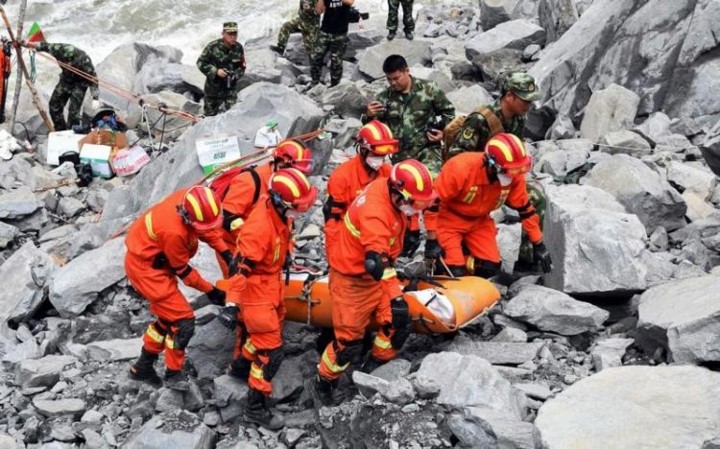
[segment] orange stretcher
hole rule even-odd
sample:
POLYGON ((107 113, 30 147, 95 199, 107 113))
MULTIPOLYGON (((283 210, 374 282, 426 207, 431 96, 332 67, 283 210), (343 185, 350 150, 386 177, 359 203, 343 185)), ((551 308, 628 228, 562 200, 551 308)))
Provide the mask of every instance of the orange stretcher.
MULTIPOLYGON (((408 303, 414 331, 418 333, 450 333, 469 325, 491 308, 500 298, 500 293, 491 281, 478 277, 469 276, 457 278, 435 278, 433 282, 443 286, 441 287, 420 280, 417 291, 406 292, 404 296, 408 303)), ((332 327, 332 301, 329 294, 328 277, 324 275, 319 277, 305 273, 291 273, 285 286, 284 296, 287 315, 286 319, 319 327, 332 327)))

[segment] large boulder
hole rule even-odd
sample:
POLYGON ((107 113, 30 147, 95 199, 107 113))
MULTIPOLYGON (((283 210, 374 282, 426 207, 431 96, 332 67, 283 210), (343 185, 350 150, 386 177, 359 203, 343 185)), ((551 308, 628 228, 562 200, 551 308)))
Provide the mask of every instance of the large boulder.
POLYGON ((524 50, 527 46, 532 44, 543 45, 545 41, 545 30, 531 22, 523 19, 519 19, 503 23, 487 31, 478 34, 473 38, 466 42, 465 46, 467 58, 475 63, 479 57, 486 56, 503 49, 524 50))
POLYGON ((612 195, 630 212, 635 214, 645 226, 649 235, 659 225, 670 231, 686 226, 684 217, 687 210, 687 206, 681 195, 655 171, 638 159, 624 154, 617 154, 596 164, 583 180, 585 184, 599 188, 612 195))
POLYGON ((175 146, 147 165, 143 169, 130 183, 115 188, 111 192, 103 211, 102 222, 129 216, 146 208, 177 189, 187 186, 202 179, 203 175, 196 152, 196 140, 225 135, 236 135, 239 139, 241 154, 246 155, 253 151, 252 144, 256 131, 272 118, 277 119, 280 129, 286 131, 291 128, 298 118, 309 120, 314 117, 320 117, 324 114, 316 104, 306 97, 285 86, 267 83, 257 83, 243 90, 240 95, 241 101, 229 111, 220 115, 206 118, 192 127, 176 142, 175 146))
POLYGON ((596 330, 608 319, 610 313, 605 310, 588 303, 578 301, 566 294, 543 286, 533 285, 525 288, 504 306, 503 312, 507 315, 522 322, 527 322, 541 330, 554 332, 564 335, 576 335, 584 332, 596 330))
POLYGON ((502 23, 511 20, 513 12, 518 2, 517 0, 479 0, 481 24, 483 30, 489 30, 502 23))
POLYGON ((638 341, 651 352, 659 346, 667 348, 671 360, 683 363, 699 363, 711 361, 720 361, 720 303, 717 298, 720 290, 720 276, 708 275, 700 277, 673 282, 654 287, 641 294, 639 305, 638 341))
POLYGON ((610 132, 630 128, 637 113, 640 98, 636 93, 616 84, 612 84, 607 88, 594 92, 586 108, 580 129, 581 137, 595 141, 610 132))
POLYGON ((0 278, 7 280, 4 287, 0 292, 0 322, 12 321, 16 323, 30 318, 41 305, 44 295, 44 290, 53 272, 56 268, 55 264, 49 255, 35 247, 32 242, 28 242, 8 258, 0 267, 0 278))
POLYGON ((158 448, 189 449, 211 449, 215 447, 216 441, 216 434, 198 419, 196 415, 182 410, 170 415, 156 415, 146 423, 135 434, 131 434, 123 446, 124 449, 151 449, 158 448))
POLYGON ((704 167, 699 167, 677 161, 669 161, 667 169, 667 177, 668 181, 678 186, 685 192, 690 191, 694 192, 700 196, 703 200, 707 200, 711 199, 717 184, 717 176, 704 167))
POLYGON ((544 222, 544 239, 552 255, 554 267, 551 273, 545 276, 545 286, 571 294, 595 294, 608 293, 625 294, 646 289, 647 270, 642 261, 645 250, 646 231, 637 216, 626 213, 624 207, 609 194, 595 187, 575 185, 569 185, 547 190, 547 207, 544 222))
POLYGON ((540 0, 538 10, 538 17, 540 25, 547 31, 547 43, 555 42, 558 39, 580 18, 575 4, 575 0, 540 0))
MULTIPOLYGON (((188 357, 197 371, 199 379, 213 379, 225 371, 228 365, 232 360, 233 349, 235 344, 235 333, 229 330, 216 319, 213 319, 205 324, 197 325, 195 333, 188 346, 187 351, 188 357)), ((200 310, 195 314, 200 315, 200 310)))
POLYGON ((64 317, 70 317, 79 315, 85 310, 87 306, 94 302, 102 291, 125 278, 124 261, 126 250, 124 238, 120 237, 109 241, 99 248, 82 254, 54 272, 50 284, 49 300, 58 312, 64 317))
POLYGON ((470 86, 465 86, 448 93, 447 97, 455 107, 456 111, 456 114, 468 114, 480 107, 492 103, 494 100, 490 93, 484 88, 478 84, 473 84, 470 86))
POLYGON ((629 448, 701 448, 704 442, 720 434, 720 374, 703 368, 688 366, 663 366, 657 367, 634 366, 608 369, 579 381, 540 407, 535 423, 540 432, 543 448, 550 449, 582 448, 586 449, 629 448))
POLYGON ((33 213, 43 206, 43 203, 38 200, 31 189, 21 185, 19 188, 0 194, 0 219, 20 219, 33 213))
POLYGON ((664 0, 610 0, 594 2, 561 38, 542 52, 538 62, 531 70, 545 94, 546 104, 556 111, 561 111, 574 118, 579 115, 594 92, 615 83, 625 86, 640 96, 639 113, 644 116, 661 109, 671 117, 700 117, 716 114, 720 109, 720 100, 714 93, 718 87, 718 58, 705 56, 718 45, 712 36, 716 34, 720 16, 720 4, 712 0, 682 0, 671 2, 664 0))

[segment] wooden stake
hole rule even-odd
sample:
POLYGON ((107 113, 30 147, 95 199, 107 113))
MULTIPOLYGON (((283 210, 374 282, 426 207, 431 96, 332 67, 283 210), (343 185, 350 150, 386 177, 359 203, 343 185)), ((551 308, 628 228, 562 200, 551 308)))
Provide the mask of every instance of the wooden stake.
MULTIPOLYGON (((22 49, 15 37, 9 20, 3 7, 0 5, 0 14, 1 14, 10 38, 13 42, 14 47, 16 51, 16 58, 18 65, 21 69, 21 73, 17 73, 16 92, 15 90, 13 111, 10 124, 10 131, 12 134, 18 104, 19 100, 20 90, 23 75, 24 75, 26 83, 31 92, 32 102, 36 107, 47 128, 51 132, 55 131, 54 126, 43 108, 38 96, 35 88, 31 81, 29 72, 22 56, 22 49)), ((18 38, 21 34, 27 0, 22 0, 20 7, 20 24, 18 30, 18 38)))

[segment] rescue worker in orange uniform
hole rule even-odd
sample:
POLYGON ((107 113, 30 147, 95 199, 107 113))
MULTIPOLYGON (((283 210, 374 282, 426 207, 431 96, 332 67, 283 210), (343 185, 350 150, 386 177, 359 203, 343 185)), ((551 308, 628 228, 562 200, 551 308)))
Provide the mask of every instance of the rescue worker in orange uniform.
POLYGON ((360 129, 356 138, 357 152, 356 156, 337 167, 330 176, 327 183, 327 198, 324 204, 323 210, 325 221, 325 247, 328 254, 336 244, 338 230, 344 225, 342 221, 347 208, 368 184, 375 179, 388 177, 392 167, 386 160, 387 156, 397 153, 398 149, 398 140, 394 138, 388 126, 378 120, 372 120, 360 129))
POLYGON ((379 326, 370 355, 362 369, 368 371, 394 358, 411 332, 409 312, 393 263, 402 250, 403 237, 408 225, 408 218, 422 211, 434 201, 432 177, 426 166, 411 158, 394 165, 388 178, 377 179, 369 184, 349 207, 337 236, 337 247, 330 252, 329 290, 333 303, 332 315, 335 337, 322 354, 312 386, 313 395, 324 405, 335 405, 340 399, 336 393, 338 381, 353 360, 361 356, 365 332, 373 320, 379 326))
POLYGON ((131 225, 126 240, 125 272, 130 282, 137 292, 150 302, 150 311, 158 319, 149 325, 143 337, 143 347, 140 357, 130 369, 129 376, 136 380, 143 380, 155 384, 162 384, 153 366, 160 353, 164 351, 166 365, 165 386, 180 390, 186 390, 190 387, 182 370, 185 356, 185 349, 194 333, 195 325, 193 309, 178 288, 178 277, 188 286, 207 294, 211 302, 220 305, 225 303, 225 294, 203 278, 188 262, 198 250, 198 238, 204 241, 230 261, 232 255, 217 231, 222 221, 222 208, 220 202, 211 189, 199 185, 173 193, 148 211, 131 225))
MULTIPOLYGON (((262 196, 267 195, 269 178, 278 170, 285 168, 296 168, 308 176, 312 171, 312 151, 297 140, 288 139, 279 143, 274 151, 272 162, 255 167, 251 167, 243 170, 231 180, 225 192, 219 191, 211 182, 211 188, 217 191, 220 196, 223 206, 223 238, 228 247, 234 248, 242 225, 262 196)), ((217 253, 218 259, 224 278, 229 278, 228 267, 220 253, 217 253)))
POLYGON ((275 430, 285 426, 282 418, 271 413, 266 403, 266 397, 272 393, 272 380, 284 358, 282 343, 282 330, 285 314, 282 272, 291 238, 292 222, 296 216, 305 212, 313 205, 317 197, 317 188, 311 185, 306 176, 296 168, 280 169, 270 177, 268 195, 262 198, 253 209, 240 230, 234 264, 238 271, 228 280, 222 281, 227 288, 227 304, 218 319, 231 330, 241 320, 248 334, 244 342, 238 341, 241 351, 232 362, 230 375, 247 378, 249 389, 245 410, 245 420, 275 430))
POLYGON ((539 263, 546 274, 551 270, 551 257, 544 243, 539 218, 529 200, 524 176, 530 169, 532 160, 519 137, 509 133, 499 133, 487 142, 484 152, 472 152, 462 153, 450 159, 442 168, 435 182, 435 187, 441 202, 437 219, 442 225, 437 228, 438 242, 444 254, 444 260, 452 275, 461 276, 466 274, 489 278, 500 272, 501 260, 496 238, 497 230, 490 213, 505 204, 518 211, 523 228, 533 244, 534 260, 539 263))

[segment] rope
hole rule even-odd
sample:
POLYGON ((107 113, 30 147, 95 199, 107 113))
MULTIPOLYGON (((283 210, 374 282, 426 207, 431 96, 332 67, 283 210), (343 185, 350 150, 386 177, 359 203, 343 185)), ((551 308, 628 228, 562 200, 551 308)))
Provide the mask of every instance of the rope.
POLYGON ((36 81, 37 76, 36 61, 34 51, 30 56, 30 78, 33 83, 37 82, 36 81))

